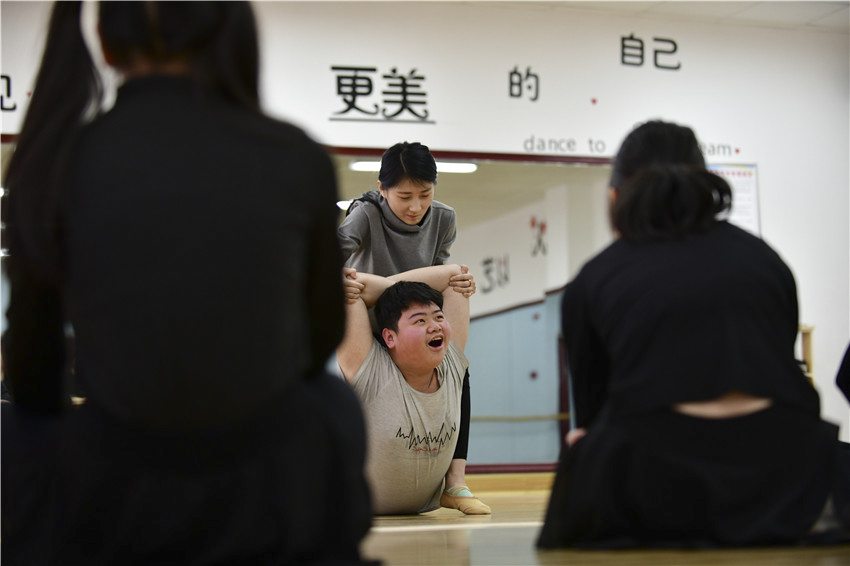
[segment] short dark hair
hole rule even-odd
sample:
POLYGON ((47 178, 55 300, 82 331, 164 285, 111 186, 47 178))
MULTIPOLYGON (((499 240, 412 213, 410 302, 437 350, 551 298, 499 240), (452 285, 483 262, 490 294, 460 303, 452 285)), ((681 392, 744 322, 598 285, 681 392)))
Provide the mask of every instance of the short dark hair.
POLYGON ((611 209, 611 223, 623 238, 634 241, 645 241, 679 237, 706 229, 717 220, 717 216, 731 208, 732 198, 731 188, 724 179, 708 171, 695 134, 690 128, 662 121, 650 121, 637 127, 624 140, 615 158, 610 184, 617 192, 617 197, 611 209))
POLYGON ((403 311, 414 305, 424 305, 433 304, 442 309, 443 305, 443 295, 423 282, 399 281, 384 291, 375 304, 374 311, 379 333, 385 328, 397 332, 399 320, 403 311))
POLYGON ((402 142, 394 145, 385 151, 382 157, 381 166, 378 179, 384 189, 388 189, 396 186, 404 180, 409 180, 421 185, 428 183, 436 183, 437 177, 437 169, 435 160, 428 147, 418 142, 402 142))

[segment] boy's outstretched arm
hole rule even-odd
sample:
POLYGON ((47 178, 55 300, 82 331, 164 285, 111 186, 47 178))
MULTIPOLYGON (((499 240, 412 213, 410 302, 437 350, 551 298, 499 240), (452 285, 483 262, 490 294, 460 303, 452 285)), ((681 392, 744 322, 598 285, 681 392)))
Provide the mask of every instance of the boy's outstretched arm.
POLYGON ((372 344, 372 331, 367 308, 362 297, 362 293, 365 287, 364 283, 355 279, 359 275, 353 269, 343 268, 343 286, 345 301, 345 328, 343 338, 336 350, 338 364, 345 379, 351 381, 367 356, 372 344))

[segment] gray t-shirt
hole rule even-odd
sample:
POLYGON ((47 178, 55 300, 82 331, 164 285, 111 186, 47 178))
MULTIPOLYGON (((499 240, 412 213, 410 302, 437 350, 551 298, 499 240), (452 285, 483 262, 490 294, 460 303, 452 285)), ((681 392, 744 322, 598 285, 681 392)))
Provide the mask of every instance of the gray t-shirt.
POLYGON ((406 381, 384 347, 375 339, 366 359, 350 382, 363 405, 367 425, 368 443, 366 471, 372 495, 373 511, 377 514, 405 514, 426 512, 438 508, 444 478, 454 454, 460 422, 460 407, 463 378, 468 362, 463 352, 451 341, 445 358, 437 368, 439 389, 432 393, 422 393, 412 388, 406 381))

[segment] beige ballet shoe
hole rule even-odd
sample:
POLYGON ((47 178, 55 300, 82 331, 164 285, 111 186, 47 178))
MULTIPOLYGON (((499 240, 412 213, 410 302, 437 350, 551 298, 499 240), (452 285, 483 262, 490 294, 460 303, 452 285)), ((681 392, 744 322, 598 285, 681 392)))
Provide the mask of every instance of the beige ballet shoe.
POLYGON ((456 509, 468 515, 486 515, 491 514, 491 510, 489 506, 480 501, 477 497, 473 496, 467 486, 456 486, 451 488, 445 489, 440 498, 440 505, 447 508, 456 509), (470 495, 459 495, 464 492, 470 495))

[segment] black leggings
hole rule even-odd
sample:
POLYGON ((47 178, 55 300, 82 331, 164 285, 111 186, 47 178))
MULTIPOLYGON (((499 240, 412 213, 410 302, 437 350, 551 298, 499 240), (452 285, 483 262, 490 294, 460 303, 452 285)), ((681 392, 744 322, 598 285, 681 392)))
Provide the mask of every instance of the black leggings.
POLYGON ((470 417, 470 396, 469 373, 467 368, 463 381, 461 404, 461 421, 459 434, 455 452, 453 458, 456 459, 467 459, 469 439, 470 417))

